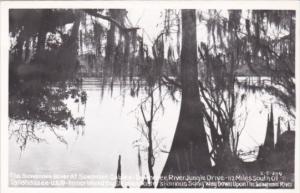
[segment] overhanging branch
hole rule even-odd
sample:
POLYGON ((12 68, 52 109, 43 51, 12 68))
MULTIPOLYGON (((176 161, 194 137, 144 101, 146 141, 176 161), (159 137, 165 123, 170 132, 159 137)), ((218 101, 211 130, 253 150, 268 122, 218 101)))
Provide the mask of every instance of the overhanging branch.
POLYGON ((103 15, 97 12, 97 10, 89 9, 84 9, 83 11, 90 15, 92 15, 92 16, 106 20, 114 24, 120 29, 125 32, 135 31, 139 29, 138 27, 128 28, 127 28, 114 19, 108 16, 103 15))

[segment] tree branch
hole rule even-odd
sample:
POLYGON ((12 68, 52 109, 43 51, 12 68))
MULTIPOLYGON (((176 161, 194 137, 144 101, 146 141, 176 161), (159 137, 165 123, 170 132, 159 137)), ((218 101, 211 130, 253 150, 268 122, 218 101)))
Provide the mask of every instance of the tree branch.
POLYGON ((170 84, 175 86, 179 88, 183 88, 182 87, 181 83, 177 81, 172 79, 165 75, 162 76, 162 81, 166 84, 170 84))
POLYGON ((147 126, 148 128, 148 123, 147 125, 148 122, 145 116, 144 111, 142 106, 141 104, 140 109, 142 113, 143 119, 145 123, 147 126))
POLYGON ((108 16, 103 15, 97 12, 97 10, 85 9, 83 11, 90 15, 92 15, 92 16, 106 20, 114 24, 120 29, 125 32, 135 31, 139 29, 141 28, 135 27, 131 28, 127 28, 114 19, 108 16))

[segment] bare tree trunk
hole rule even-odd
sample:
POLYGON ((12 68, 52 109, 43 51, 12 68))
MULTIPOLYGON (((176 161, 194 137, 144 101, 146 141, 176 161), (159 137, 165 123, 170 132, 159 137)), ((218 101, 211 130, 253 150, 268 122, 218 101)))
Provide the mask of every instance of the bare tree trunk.
POLYGON ((118 160, 117 175, 116 185, 115 188, 122 188, 121 181, 121 155, 119 155, 118 160))
POLYGON ((150 178, 150 187, 154 187, 154 177, 153 164, 154 160, 153 149, 152 134, 152 128, 153 127, 149 128, 149 139, 148 154, 148 167, 150 178))
POLYGON ((176 180, 168 178, 169 175, 177 176, 196 175, 205 174, 210 171, 211 165, 206 134, 204 126, 203 117, 200 100, 198 85, 197 49, 196 26, 196 15, 195 10, 182 10, 182 40, 181 63, 182 98, 180 113, 178 122, 170 152, 166 163, 162 172, 158 187, 182 187, 179 185, 175 185, 176 180))
POLYGON ((153 148, 152 133, 153 118, 154 114, 153 115, 154 102, 153 89, 151 92, 151 100, 150 121, 148 123, 148 137, 149 141, 148 152, 148 166, 150 178, 150 187, 154 187, 154 174, 153 170, 154 162, 153 148))
MULTIPOLYGON (((83 54, 83 34, 81 29, 80 32, 79 40, 80 50, 80 54, 83 54)), ((96 53, 97 55, 97 50, 96 53)), ((96 47, 96 49, 97 49, 97 48, 96 47)))
MULTIPOLYGON (((37 44, 36 53, 38 57, 40 53, 40 52, 45 49, 46 37, 47 31, 47 27, 45 23, 41 23, 40 26, 38 33, 38 37, 37 44)), ((48 20, 48 15, 50 11, 48 10, 44 10, 42 16, 41 22, 44 22, 48 20)))
POLYGON ((25 59, 24 57, 25 62, 27 62, 29 58, 30 54, 30 39, 28 36, 25 43, 25 59))
POLYGON ((143 106, 141 106, 141 110, 143 118, 148 130, 148 138, 147 136, 148 142, 148 157, 147 161, 150 178, 150 183, 149 187, 155 188, 154 187, 154 173, 153 168, 155 159, 153 153, 153 138, 152 134, 153 128, 152 129, 153 124, 154 112, 154 102, 153 89, 151 89, 149 94, 150 96, 151 101, 150 112, 150 116, 149 120, 147 120, 143 109, 143 106))
POLYGON ((24 30, 22 30, 19 35, 17 39, 17 43, 15 47, 16 49, 16 57, 18 65, 22 60, 23 52, 23 46, 25 41, 25 37, 24 30))

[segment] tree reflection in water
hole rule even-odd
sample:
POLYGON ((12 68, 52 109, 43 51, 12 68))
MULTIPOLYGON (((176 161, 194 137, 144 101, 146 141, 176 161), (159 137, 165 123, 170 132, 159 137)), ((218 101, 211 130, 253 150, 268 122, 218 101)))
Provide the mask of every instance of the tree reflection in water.
POLYGON ((68 143, 62 136, 58 134, 57 129, 62 128, 66 129, 71 128, 74 130, 80 129, 80 126, 84 126, 84 122, 83 117, 74 117, 71 112, 66 103, 66 100, 70 98, 76 103, 85 104, 87 98, 85 92, 80 90, 79 86, 72 86, 71 82, 67 83, 61 82, 57 83, 43 82, 39 79, 31 79, 33 80, 20 81, 14 88, 10 88, 9 114, 10 120, 10 136, 14 136, 21 149, 24 150, 28 141, 39 142, 45 141, 45 139, 40 138, 35 132, 40 128, 48 128, 56 136, 58 140, 66 144, 68 143))

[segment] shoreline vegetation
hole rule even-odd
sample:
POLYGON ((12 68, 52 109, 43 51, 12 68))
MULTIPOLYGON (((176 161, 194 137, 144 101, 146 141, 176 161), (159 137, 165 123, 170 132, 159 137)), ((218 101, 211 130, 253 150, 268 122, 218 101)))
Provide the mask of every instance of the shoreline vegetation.
MULTIPOLYGON (((134 108, 137 115, 136 128, 140 135, 133 147, 138 151, 138 172, 146 174, 140 188, 167 188, 206 187, 205 183, 200 182, 196 179, 188 180, 182 176, 206 176, 202 181, 230 188, 294 188, 295 134, 295 28, 296 19, 294 10, 202 10, 188 9, 176 10, 168 9, 160 11, 156 26, 151 27, 153 31, 158 30, 158 35, 145 30, 151 24, 143 23, 133 25, 129 16, 133 13, 125 9, 9 9, 9 36, 11 44, 9 51, 9 118, 20 125, 9 129, 11 136, 17 143, 21 152, 25 153, 28 143, 39 143, 44 141, 37 133, 39 124, 45 124, 47 129, 63 144, 68 145, 68 141, 61 134, 61 129, 71 129, 77 133, 84 132, 86 117, 76 117, 65 101, 70 100, 73 104, 86 106, 89 96, 84 88, 84 84, 96 85, 102 88, 101 96, 110 89, 111 96, 115 86, 129 90, 125 97, 131 97, 142 101, 134 108), (245 126, 239 122, 246 123, 247 111, 242 115, 237 115, 250 95, 257 92, 265 96, 273 96, 274 100, 265 105, 266 118, 265 125, 257 135, 265 140, 257 148, 257 157, 247 162, 241 158, 247 154, 241 151, 240 142, 245 126), (171 120, 177 123, 174 136, 168 149, 164 149, 157 137, 159 133, 155 121, 164 115, 166 96, 180 103, 178 120, 171 120), (154 171, 158 153, 167 153, 167 158, 160 174, 154 171), (289 119, 283 119, 283 114, 274 114, 273 106, 288 114, 289 119), (249 176, 256 176, 257 180, 241 179, 242 185, 235 176, 249 176), (141 92, 147 96, 143 99, 139 98, 141 92), (142 163, 146 165, 146 172, 142 167, 142 163), (180 95, 180 99, 175 98, 176 93, 180 95), (258 180, 262 184, 254 184, 258 180)), ((112 163, 117 161, 116 180, 115 188, 125 188, 122 179, 122 163, 120 154, 112 163)))

